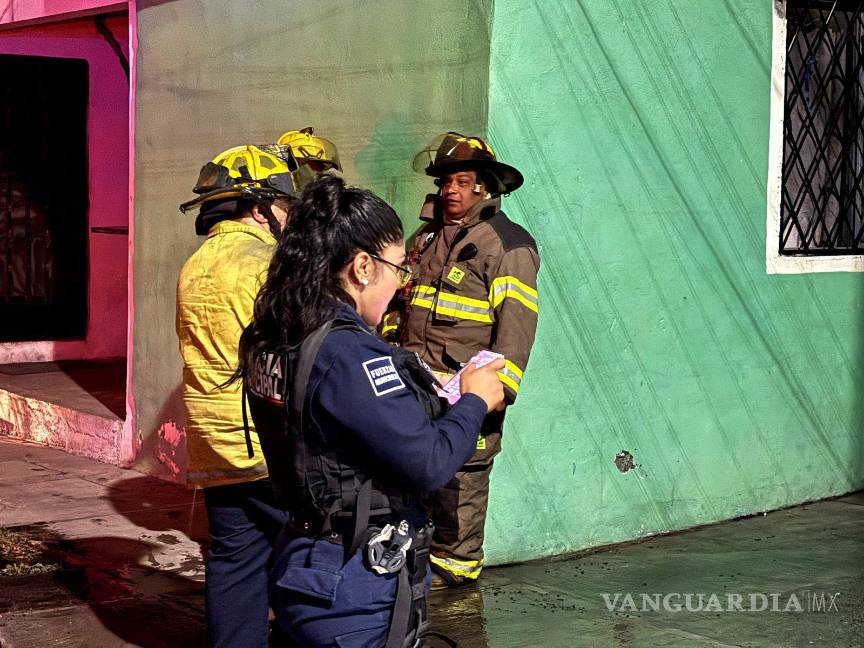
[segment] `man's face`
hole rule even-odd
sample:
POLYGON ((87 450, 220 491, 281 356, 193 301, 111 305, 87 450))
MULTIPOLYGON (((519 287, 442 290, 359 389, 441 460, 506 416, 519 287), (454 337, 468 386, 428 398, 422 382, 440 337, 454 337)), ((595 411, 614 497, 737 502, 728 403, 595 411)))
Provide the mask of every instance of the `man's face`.
POLYGON ((470 209, 484 199, 485 189, 481 184, 479 193, 473 192, 478 182, 476 171, 461 171, 444 176, 440 180, 440 192, 445 221, 452 222, 461 220, 470 209))

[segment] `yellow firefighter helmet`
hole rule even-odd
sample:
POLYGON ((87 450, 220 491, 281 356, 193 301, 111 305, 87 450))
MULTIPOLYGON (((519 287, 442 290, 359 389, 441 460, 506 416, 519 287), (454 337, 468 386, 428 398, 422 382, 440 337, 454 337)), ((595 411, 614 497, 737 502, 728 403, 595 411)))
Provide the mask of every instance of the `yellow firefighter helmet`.
POLYGON ((313 126, 301 129, 288 131, 282 134, 277 141, 277 144, 290 147, 294 158, 301 164, 310 164, 317 171, 322 171, 334 168, 342 171, 336 146, 329 140, 314 134, 313 126))

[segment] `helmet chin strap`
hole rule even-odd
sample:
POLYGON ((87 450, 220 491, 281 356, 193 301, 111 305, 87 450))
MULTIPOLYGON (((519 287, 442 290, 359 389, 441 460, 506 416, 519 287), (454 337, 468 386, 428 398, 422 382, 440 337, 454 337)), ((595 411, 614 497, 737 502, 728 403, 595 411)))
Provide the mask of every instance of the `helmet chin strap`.
POLYGON ((262 203, 259 207, 259 211, 264 214, 266 220, 271 233, 277 240, 281 234, 281 226, 273 213, 271 207, 271 203, 262 203))

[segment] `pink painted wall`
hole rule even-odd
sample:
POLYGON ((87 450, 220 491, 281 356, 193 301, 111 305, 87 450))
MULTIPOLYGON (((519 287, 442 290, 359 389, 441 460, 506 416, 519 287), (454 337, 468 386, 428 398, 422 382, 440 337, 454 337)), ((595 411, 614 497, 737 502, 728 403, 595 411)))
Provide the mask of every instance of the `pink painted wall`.
POLYGON ((126 2, 119 2, 115 0, 0 0, 0 25, 11 24, 19 24, 34 21, 41 21, 46 18, 53 19, 65 19, 88 13, 94 13, 126 8, 126 2))
MULTIPOLYGON (((89 201, 88 228, 104 226, 129 226, 129 84, 115 53, 96 29, 92 17, 62 22, 0 31, 0 53, 86 59, 89 65, 88 150, 89 201)), ((85 340, 11 343, 0 343, 0 363, 13 362, 126 356, 127 349, 128 236, 89 232, 88 326, 85 340)), ((128 57, 128 17, 113 16, 105 21, 128 57)), ((85 9, 85 5, 105 5, 94 1, 51 1, 50 6, 85 9)), ((36 6, 39 2, 19 3, 15 6, 30 4, 36 6)), ((0 0, 0 15, 4 3, 0 0)))

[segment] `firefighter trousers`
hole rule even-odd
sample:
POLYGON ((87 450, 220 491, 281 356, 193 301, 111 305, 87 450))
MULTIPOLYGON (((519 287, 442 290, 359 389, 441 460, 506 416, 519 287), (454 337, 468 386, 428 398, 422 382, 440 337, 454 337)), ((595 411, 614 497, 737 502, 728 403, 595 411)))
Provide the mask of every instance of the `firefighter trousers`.
POLYGON ((433 569, 447 582, 454 585, 478 579, 483 566, 483 543, 489 493, 489 483, 494 457, 500 450, 500 421, 496 431, 479 437, 477 450, 472 458, 445 486, 431 494, 427 501, 428 512, 435 526, 435 531, 431 547, 430 562, 433 569))

